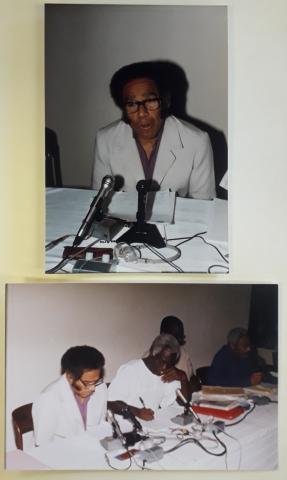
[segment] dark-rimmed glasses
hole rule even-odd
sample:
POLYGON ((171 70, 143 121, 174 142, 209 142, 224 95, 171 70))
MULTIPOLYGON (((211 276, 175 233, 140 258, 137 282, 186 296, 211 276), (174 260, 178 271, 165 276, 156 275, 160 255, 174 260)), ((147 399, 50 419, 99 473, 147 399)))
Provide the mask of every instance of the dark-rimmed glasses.
POLYGON ((142 101, 129 101, 125 103, 124 107, 127 114, 132 114, 138 112, 140 106, 143 106, 145 110, 149 111, 153 111, 159 109, 160 105, 160 100, 159 96, 154 98, 150 98, 142 101))
POLYGON ((91 382, 85 381, 80 378, 79 380, 85 388, 92 389, 94 389, 103 383, 104 380, 102 379, 100 379, 95 382, 91 382))

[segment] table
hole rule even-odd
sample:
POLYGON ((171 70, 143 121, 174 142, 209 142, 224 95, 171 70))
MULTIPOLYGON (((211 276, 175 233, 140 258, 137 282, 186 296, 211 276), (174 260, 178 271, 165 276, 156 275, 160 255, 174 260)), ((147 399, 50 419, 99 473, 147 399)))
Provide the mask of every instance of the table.
MULTIPOLYGON (((220 438, 227 446, 227 455, 217 457, 211 456, 194 443, 189 443, 174 451, 165 454, 161 460, 146 464, 149 469, 156 470, 269 470, 277 468, 277 405, 272 403, 262 406, 258 406, 240 423, 225 430, 232 438, 221 432, 220 438)), ((71 470, 106 470, 110 468, 105 458, 105 451, 95 436, 86 433, 80 436, 68 439, 58 439, 51 443, 32 449, 24 454, 40 464, 41 470, 45 464, 47 469, 71 470)), ((141 422, 144 430, 159 435, 164 435, 168 437, 162 445, 163 450, 167 450, 179 442, 169 428, 179 427, 170 420, 177 414, 182 413, 182 407, 174 405, 158 412, 155 419, 151 422, 141 422)), ((119 451, 107 453, 111 464, 114 468, 123 469, 129 466, 129 460, 120 461, 114 458, 119 451)), ((221 447, 214 449, 215 443, 211 440, 206 438, 207 434, 211 439, 213 434, 207 433, 202 441, 203 446, 214 452, 221 451, 221 447)), ((141 462, 136 458, 132 460, 131 469, 136 470, 141 468, 141 462)), ((16 458, 10 469, 17 469, 16 458)), ((202 421, 206 422, 208 417, 201 416, 202 421)), ((24 469, 23 462, 19 465, 24 469)), ((31 461, 26 463, 31 465, 31 461)))
MULTIPOLYGON (((188 199, 176 197, 174 224, 157 224, 158 228, 163 236, 167 239, 169 245, 176 246, 180 249, 181 255, 179 259, 173 262, 182 272, 207 272, 210 267, 210 271, 224 273, 228 271, 227 213, 227 201, 217 199, 213 201, 188 199), (205 233, 188 241, 183 240, 203 232, 205 233), (208 240, 214 247, 206 243, 208 240), (218 252, 215 247, 219 249, 222 255, 218 252)), ((75 235, 88 211, 91 202, 96 191, 90 190, 64 188, 62 189, 48 189, 46 197, 46 244, 67 234, 75 235)), ((155 254, 146 249, 141 254, 148 259, 147 263, 142 260, 136 263, 120 260, 118 264, 112 266, 113 271, 118 272, 178 272, 175 267, 164 262, 152 263, 159 260, 155 254)), ((46 252, 46 271, 61 261, 64 247, 73 243, 73 237, 70 237, 50 250, 46 252)), ((165 248, 157 251, 168 257, 174 255, 174 250, 165 248)), ((117 244, 114 242, 108 243, 104 241, 99 241, 96 246, 113 247, 117 244)), ((63 268, 65 272, 71 273, 75 262, 71 262, 63 268)), ((84 240, 81 245, 86 246, 92 242, 93 238, 84 240)), ((120 232, 116 238, 120 236, 122 232, 120 232)))

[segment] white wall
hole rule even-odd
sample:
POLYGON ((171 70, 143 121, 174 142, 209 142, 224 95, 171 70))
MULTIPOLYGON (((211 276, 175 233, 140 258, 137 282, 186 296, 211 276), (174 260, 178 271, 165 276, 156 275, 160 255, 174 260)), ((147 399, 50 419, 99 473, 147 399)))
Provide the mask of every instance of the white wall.
POLYGON ((61 355, 71 346, 85 344, 94 346, 104 353, 106 360, 106 381, 111 380, 119 365, 130 359, 140 357, 148 348, 159 331, 160 320, 167 315, 176 315, 184 322, 187 340, 186 346, 191 353, 194 368, 210 363, 215 352, 225 343, 226 333, 235 326, 247 326, 250 297, 250 285, 107 285, 81 284, 35 285, 21 284, 8 286, 6 324, 6 393, 7 449, 14 447, 11 425, 11 411, 20 405, 31 402, 45 386, 58 376, 61 355))
POLYGON ((227 135, 227 8, 222 6, 204 7, 191 6, 89 5, 47 5, 46 14, 46 82, 45 86, 46 100, 46 126, 56 131, 59 140, 64 185, 90 185, 95 132, 101 127, 119 118, 120 114, 109 95, 109 82, 114 72, 122 66, 133 62, 147 60, 168 60, 176 63, 183 68, 189 83, 189 88, 186 111, 190 115, 207 122, 227 135))

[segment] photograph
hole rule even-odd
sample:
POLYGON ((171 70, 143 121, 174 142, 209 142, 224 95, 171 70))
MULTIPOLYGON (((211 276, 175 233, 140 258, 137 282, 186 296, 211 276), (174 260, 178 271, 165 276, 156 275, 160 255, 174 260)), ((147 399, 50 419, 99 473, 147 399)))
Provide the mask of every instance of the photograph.
POLYGON ((278 284, 116 284, 98 285, 90 283, 20 284, 6 285, 6 470, 95 470, 266 471, 276 470, 278 466, 277 386, 278 382, 278 284))
POLYGON ((228 37, 227 6, 155 5, 111 5, 45 4, 45 170, 46 204, 45 273, 111 273, 115 272, 196 273, 229 273, 228 214, 228 37))
POLYGON ((151 480, 242 480, 286 480, 287 476, 287 362, 285 348, 287 340, 287 217, 286 213, 287 143, 287 0, 188 0, 180 1, 152 0, 0 0, 1 100, 0 134, 1 184, 0 338, 2 394, 0 422, 1 480, 90 480, 139 479, 144 470, 151 480))

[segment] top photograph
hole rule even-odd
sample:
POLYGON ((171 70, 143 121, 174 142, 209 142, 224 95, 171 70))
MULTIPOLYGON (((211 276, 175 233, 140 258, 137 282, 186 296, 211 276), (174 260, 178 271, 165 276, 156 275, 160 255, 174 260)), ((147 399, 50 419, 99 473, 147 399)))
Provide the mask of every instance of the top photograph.
POLYGON ((227 6, 74 5, 45 4, 45 168, 46 204, 45 270, 46 274, 139 272, 172 273, 229 273, 228 218, 228 40, 227 6))

